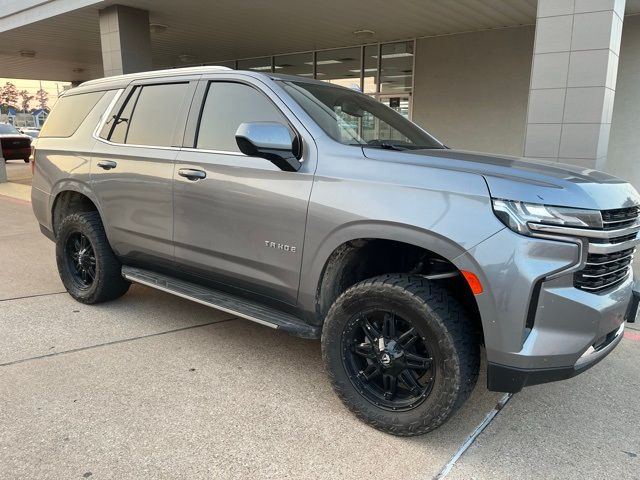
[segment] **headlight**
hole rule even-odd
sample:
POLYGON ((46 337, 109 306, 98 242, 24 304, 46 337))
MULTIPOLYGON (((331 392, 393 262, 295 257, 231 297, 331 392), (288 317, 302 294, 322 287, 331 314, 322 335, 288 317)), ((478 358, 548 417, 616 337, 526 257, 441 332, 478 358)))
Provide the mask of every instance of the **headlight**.
POLYGON ((492 199, 495 214, 507 227, 521 234, 531 234, 527 223, 537 223, 570 227, 575 228, 602 228, 602 218, 599 210, 593 210, 554 206, 499 199, 492 199))

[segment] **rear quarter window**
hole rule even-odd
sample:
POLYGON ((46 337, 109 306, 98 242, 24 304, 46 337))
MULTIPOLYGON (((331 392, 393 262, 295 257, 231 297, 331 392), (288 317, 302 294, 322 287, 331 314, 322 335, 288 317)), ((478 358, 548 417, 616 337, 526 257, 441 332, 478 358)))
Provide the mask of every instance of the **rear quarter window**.
POLYGON ((73 135, 86 117, 104 95, 104 91, 81 94, 62 96, 56 103, 51 113, 48 117, 39 136, 40 138, 53 137, 69 137, 73 135))

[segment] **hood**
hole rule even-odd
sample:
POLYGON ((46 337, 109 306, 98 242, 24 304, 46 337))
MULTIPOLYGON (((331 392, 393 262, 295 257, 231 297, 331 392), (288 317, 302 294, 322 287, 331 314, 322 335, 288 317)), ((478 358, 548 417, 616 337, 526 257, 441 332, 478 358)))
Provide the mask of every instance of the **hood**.
POLYGON ((479 174, 485 178, 492 197, 553 205, 603 210, 626 207, 640 204, 640 195, 631 185, 623 180, 600 171, 577 166, 553 162, 537 161, 515 157, 448 149, 410 150, 403 151, 363 148, 364 155, 369 158, 389 162, 406 163, 428 167, 479 174))
POLYGON ((0 134, 0 139, 3 138, 15 138, 25 139, 29 139, 33 138, 29 136, 21 133, 9 133, 5 134, 0 134))

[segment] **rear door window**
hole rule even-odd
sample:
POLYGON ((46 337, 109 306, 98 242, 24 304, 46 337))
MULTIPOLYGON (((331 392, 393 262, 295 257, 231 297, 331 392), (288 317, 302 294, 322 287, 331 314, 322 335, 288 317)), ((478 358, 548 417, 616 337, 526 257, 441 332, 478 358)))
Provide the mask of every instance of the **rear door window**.
POLYGON ((138 145, 171 147, 179 115, 178 114, 184 103, 189 83, 182 83, 160 84, 138 86, 134 88, 118 114, 110 118, 103 130, 101 136, 115 143, 138 145))

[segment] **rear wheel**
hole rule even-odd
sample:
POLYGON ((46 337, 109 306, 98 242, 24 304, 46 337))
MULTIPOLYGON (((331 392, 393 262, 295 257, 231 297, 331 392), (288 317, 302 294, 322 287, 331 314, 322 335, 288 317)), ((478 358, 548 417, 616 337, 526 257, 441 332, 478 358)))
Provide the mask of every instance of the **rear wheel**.
POLYGON ((479 341, 462 308, 441 285, 417 276, 395 274, 381 276, 361 282, 344 292, 336 301, 328 313, 323 330, 322 341, 323 358, 334 388, 347 407, 361 419, 378 429, 395 435, 408 436, 423 434, 441 425, 459 408, 470 394, 477 380, 479 368, 479 341))
POLYGON ((112 250, 107 240, 103 225, 97 212, 71 214, 64 219, 59 227, 56 239, 56 256, 59 273, 64 286, 72 297, 80 302, 90 304, 103 302, 120 297, 128 290, 130 283, 121 276, 121 265, 112 250))

